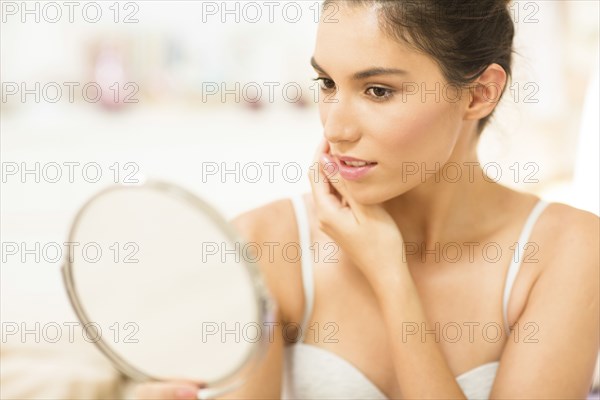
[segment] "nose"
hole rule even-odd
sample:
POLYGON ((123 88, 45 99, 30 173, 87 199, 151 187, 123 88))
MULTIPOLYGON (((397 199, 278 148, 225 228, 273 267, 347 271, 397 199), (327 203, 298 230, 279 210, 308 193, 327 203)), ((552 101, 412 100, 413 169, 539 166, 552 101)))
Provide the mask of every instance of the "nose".
POLYGON ((360 137, 360 131, 358 127, 357 117, 350 104, 342 100, 339 95, 334 98, 330 99, 331 103, 326 104, 323 110, 324 124, 324 136, 330 143, 347 142, 356 142, 360 137))

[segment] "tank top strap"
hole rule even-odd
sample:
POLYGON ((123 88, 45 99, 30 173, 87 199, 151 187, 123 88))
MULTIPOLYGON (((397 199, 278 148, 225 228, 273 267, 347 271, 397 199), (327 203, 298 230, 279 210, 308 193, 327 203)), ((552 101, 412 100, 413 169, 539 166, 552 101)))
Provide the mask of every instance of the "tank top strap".
POLYGON ((515 247, 507 273, 504 285, 503 302, 503 317, 506 334, 510 332, 508 323, 507 312, 507 308, 514 282, 521 266, 525 251, 534 226, 539 217, 543 211, 549 204, 541 198, 533 208, 526 220, 515 247))
POLYGON ((314 301, 314 289, 313 266, 311 261, 310 242, 310 228, 308 218, 307 210, 301 193, 291 197, 298 227, 301 263, 302 279, 305 303, 303 318, 300 328, 300 333, 298 338, 298 342, 302 342, 304 338, 308 322, 311 315, 314 301))

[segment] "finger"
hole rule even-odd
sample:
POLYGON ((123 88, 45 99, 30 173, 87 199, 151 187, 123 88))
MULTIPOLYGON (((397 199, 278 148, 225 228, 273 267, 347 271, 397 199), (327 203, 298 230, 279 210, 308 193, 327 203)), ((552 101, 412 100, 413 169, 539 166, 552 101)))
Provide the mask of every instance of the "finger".
POLYGON ((345 206, 348 201, 348 192, 346 187, 345 180, 341 176, 339 172, 339 165, 333 158, 330 154, 323 154, 321 160, 322 168, 329 181, 331 184, 333 190, 338 193, 343 201, 341 201, 342 206, 345 206))
POLYGON ((320 151, 316 154, 315 159, 316 162, 320 163, 320 167, 323 171, 327 181, 329 182, 336 183, 338 182, 339 176, 335 176, 338 171, 338 167, 337 163, 333 160, 328 158, 326 159, 322 158, 325 156, 330 155, 330 146, 328 140, 324 139, 321 145, 320 151))
MULTIPOLYGON (((338 183, 341 179, 338 173, 339 167, 336 161, 331 158, 329 142, 325 139, 323 139, 314 157, 315 165, 321 169, 325 181, 334 184, 338 183)), ((341 194, 333 185, 329 185, 328 188, 330 193, 334 194, 341 204, 338 208, 342 208, 346 206, 346 203, 341 194)))
POLYGON ((329 151, 329 145, 328 141, 324 138, 322 138, 321 143, 320 141, 318 145, 313 156, 313 166, 318 162, 322 153, 329 151))
POLYGON ((200 386, 194 384, 188 383, 155 382, 154 382, 144 383, 137 385, 135 392, 135 399, 143 400, 150 399, 183 399, 196 400, 198 391, 200 386))
POLYGON ((366 210, 364 206, 356 201, 348 188, 346 184, 346 180, 341 177, 339 173, 339 168, 337 162, 332 159, 329 155, 322 156, 327 159, 329 163, 332 163, 336 165, 336 170, 334 174, 334 179, 330 179, 331 184, 335 191, 339 192, 343 200, 341 202, 341 207, 345 207, 347 205, 352 211, 358 222, 362 220, 361 216, 364 216, 366 210))
MULTIPOLYGON (((327 174, 323 174, 321 160, 322 155, 329 150, 329 144, 324 137, 317 147, 316 151, 313 157, 313 163, 311 166, 311 170, 313 170, 313 174, 311 176, 311 186, 314 190, 316 184, 322 184, 323 182, 328 183, 327 174)), ((320 188, 321 191, 327 189, 327 193, 331 193, 333 192, 329 185, 324 185, 324 188, 320 188)))
POLYGON ((355 202, 346 188, 345 182, 339 174, 339 170, 338 163, 329 155, 330 145, 324 137, 318 146, 313 159, 316 170, 314 175, 315 179, 311 181, 314 202, 318 210, 333 220, 341 221, 347 221, 347 218, 351 216, 354 221, 359 221, 354 211, 362 209, 361 205, 355 202))
POLYGON ((341 209, 342 205, 339 198, 336 195, 331 184, 328 180, 326 175, 323 169, 320 160, 315 167, 315 179, 311 179, 311 185, 314 202, 317 208, 324 213, 334 213, 341 209))
POLYGON ((313 173, 310 181, 315 208, 321 220, 326 219, 332 221, 341 219, 337 212, 345 207, 341 203, 340 196, 330 183, 326 174, 323 170, 321 159, 324 154, 329 151, 329 144, 325 138, 318 145, 313 158, 313 173))

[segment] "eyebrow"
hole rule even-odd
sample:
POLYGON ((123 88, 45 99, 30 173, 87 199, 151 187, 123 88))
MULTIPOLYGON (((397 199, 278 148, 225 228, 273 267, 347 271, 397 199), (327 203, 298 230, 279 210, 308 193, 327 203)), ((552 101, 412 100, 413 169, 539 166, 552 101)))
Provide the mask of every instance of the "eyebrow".
MULTIPOLYGON (((408 74, 408 72, 404 70, 400 69, 379 67, 375 67, 367 70, 361 71, 353 74, 352 79, 355 80, 360 80, 375 76, 393 74, 408 74)), ((314 57, 311 57, 310 63, 312 67, 316 70, 320 72, 327 73, 321 66, 319 66, 314 57)))

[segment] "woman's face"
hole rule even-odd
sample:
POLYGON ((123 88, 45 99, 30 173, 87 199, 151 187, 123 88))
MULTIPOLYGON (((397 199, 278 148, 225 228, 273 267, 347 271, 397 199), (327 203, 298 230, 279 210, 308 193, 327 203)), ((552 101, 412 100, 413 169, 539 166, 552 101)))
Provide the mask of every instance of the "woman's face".
POLYGON ((379 27, 375 8, 341 6, 335 17, 339 22, 322 22, 319 26, 313 64, 321 81, 319 108, 325 136, 330 145, 330 153, 334 156, 347 156, 378 163, 361 177, 353 180, 344 179, 347 189, 358 203, 371 204, 383 202, 406 192, 423 182, 422 174, 429 179, 432 172, 443 167, 452 154, 463 127, 462 109, 468 102, 468 92, 459 91, 445 83, 440 69, 432 59, 416 52, 386 36, 379 27), (357 77, 352 75, 375 68, 395 69, 405 71, 357 77))

